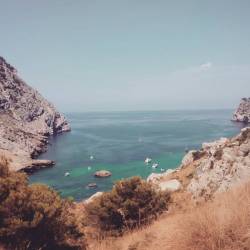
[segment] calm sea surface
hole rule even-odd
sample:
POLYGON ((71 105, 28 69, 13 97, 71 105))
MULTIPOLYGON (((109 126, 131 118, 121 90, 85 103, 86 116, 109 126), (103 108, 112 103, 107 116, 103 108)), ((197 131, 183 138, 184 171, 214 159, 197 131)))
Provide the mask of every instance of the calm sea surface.
POLYGON ((36 182, 45 183, 53 187, 60 192, 62 196, 73 196, 77 201, 88 197, 98 191, 110 190, 114 182, 119 179, 136 175, 146 178, 151 172, 161 172, 160 168, 167 169, 177 167, 180 163, 186 149, 197 149, 201 147, 202 142, 215 140, 221 137, 233 136, 239 132, 241 125, 230 121, 233 110, 203 111, 178 111, 132 112, 92 113, 71 113, 66 115, 72 127, 72 131, 56 137, 52 137, 50 141, 51 143, 47 152, 40 156, 41 159, 51 159, 56 161, 55 167, 39 171, 30 176, 30 183, 36 182), (112 176, 108 178, 100 179, 94 177, 93 173, 98 170, 106 169, 112 172, 112 176), (151 165, 146 166, 144 163, 146 157, 152 158, 154 162, 159 164, 158 169, 152 169, 151 165), (87 185, 92 182, 97 183, 98 187, 94 189, 87 188, 87 185), (65 172, 69 172, 70 176, 64 177, 65 172), (91 154, 95 159, 90 159, 91 154))

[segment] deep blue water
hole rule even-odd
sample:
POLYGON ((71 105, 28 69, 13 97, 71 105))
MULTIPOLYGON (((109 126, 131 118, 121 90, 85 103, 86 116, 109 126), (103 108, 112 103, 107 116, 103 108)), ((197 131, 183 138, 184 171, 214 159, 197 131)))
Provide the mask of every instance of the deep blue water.
POLYGON ((51 144, 46 153, 39 158, 51 159, 56 161, 56 167, 39 171, 30 176, 30 182, 42 182, 54 187, 64 196, 72 196, 77 200, 86 198, 98 191, 110 190, 114 182, 119 179, 136 175, 146 178, 151 172, 160 172, 160 168, 168 169, 177 167, 180 163, 186 149, 196 149, 200 147, 203 142, 217 139, 223 136, 228 137, 237 134, 241 128, 241 124, 231 122, 232 110, 205 110, 200 111, 166 111, 144 112, 123 112, 101 113, 71 113, 66 115, 72 127, 72 131, 50 139, 51 144), (104 169, 112 171, 112 176, 104 179, 98 179, 93 176, 94 171, 104 169), (154 162, 159 163, 159 167, 155 170, 143 163, 146 157, 152 158, 154 162), (85 186, 92 182, 97 183, 98 187, 94 189, 89 189, 85 186), (65 172, 69 172, 71 176, 65 177, 65 172), (92 154, 94 156, 94 160, 89 159, 92 154), (91 170, 87 169, 91 165, 91 170))

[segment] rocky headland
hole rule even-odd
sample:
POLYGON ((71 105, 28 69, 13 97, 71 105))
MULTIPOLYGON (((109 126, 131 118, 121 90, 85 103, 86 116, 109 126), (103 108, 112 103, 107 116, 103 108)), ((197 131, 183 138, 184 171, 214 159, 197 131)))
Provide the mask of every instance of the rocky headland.
POLYGON ((233 116, 232 120, 235 121, 239 122, 250 123, 250 98, 242 98, 238 108, 237 109, 233 115, 233 116))
POLYGON ((46 150, 49 136, 58 134, 70 130, 70 127, 65 117, 58 112, 53 105, 44 98, 35 90, 29 86, 19 77, 15 68, 8 63, 4 58, 0 57, 0 157, 3 155, 8 157, 10 161, 10 169, 16 171, 25 170, 23 171, 30 172, 48 166, 52 166, 55 162, 48 160, 39 160, 35 159, 38 155, 46 150))
POLYGON ((250 180, 250 127, 242 129, 240 134, 232 138, 222 138, 213 142, 203 143, 201 150, 194 150, 190 151, 185 155, 179 168, 175 170, 168 170, 164 173, 160 174, 151 174, 147 180, 156 184, 161 189, 171 191, 171 192, 178 191, 189 193, 196 200, 212 198, 214 194, 225 191, 234 186, 250 180))

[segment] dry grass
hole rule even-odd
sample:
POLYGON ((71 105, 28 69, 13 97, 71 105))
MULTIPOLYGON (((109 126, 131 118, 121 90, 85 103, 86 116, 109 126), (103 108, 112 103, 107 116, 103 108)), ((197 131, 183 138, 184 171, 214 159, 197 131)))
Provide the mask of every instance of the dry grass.
POLYGON ((186 211, 173 213, 168 215, 164 215, 157 221, 150 226, 136 231, 127 233, 125 236, 115 239, 108 239, 101 241, 97 244, 92 244, 89 249, 102 250, 250 250, 250 183, 234 189, 225 193, 218 195, 213 202, 208 202, 193 209, 186 211))
POLYGON ((214 201, 206 204, 185 215, 177 221, 177 226, 175 230, 171 232, 171 234, 166 243, 169 246, 164 249, 172 249, 179 250, 183 249, 190 250, 246 250, 250 249, 250 183, 249 183, 241 187, 236 188, 226 193, 218 195, 214 201))

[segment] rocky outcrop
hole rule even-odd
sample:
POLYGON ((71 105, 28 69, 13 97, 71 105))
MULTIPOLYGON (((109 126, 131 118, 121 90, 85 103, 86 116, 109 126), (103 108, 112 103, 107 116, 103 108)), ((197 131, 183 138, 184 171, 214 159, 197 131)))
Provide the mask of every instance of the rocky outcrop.
POLYGON ((248 123, 250 123, 250 98, 242 98, 241 102, 240 102, 239 106, 235 112, 232 119, 234 121, 248 123))
POLYGON ((13 170, 34 169, 42 167, 43 165, 52 165, 52 161, 44 162, 32 159, 45 151, 48 143, 48 137, 62 132, 70 130, 70 126, 64 117, 56 110, 54 106, 45 99, 35 90, 26 84, 17 74, 17 70, 0 57, 0 146, 1 152, 9 152, 8 156, 14 156, 15 160, 19 158, 18 162, 20 163, 17 167, 13 167, 13 170), (26 162, 29 164, 21 164, 21 162, 26 162))
POLYGON ((7 150, 0 149, 0 156, 5 156, 3 157, 9 160, 9 168, 13 171, 23 171, 27 173, 31 173, 37 170, 44 168, 50 167, 54 165, 55 164, 54 162, 50 160, 38 159, 32 159, 29 157, 24 155, 16 154, 18 153, 13 153, 7 150))
POLYGON ((173 179, 168 181, 163 181, 159 183, 159 186, 160 190, 165 191, 174 192, 180 190, 182 187, 181 183, 179 183, 181 182, 175 179, 173 179))
POLYGON ((239 135, 230 139, 223 138, 215 142, 211 143, 207 143, 203 144, 201 151, 204 152, 204 156, 200 159, 195 169, 193 177, 187 187, 187 190, 192 193, 194 198, 204 197, 202 198, 211 197, 215 193, 225 191, 230 187, 248 180, 250 180, 250 128, 244 128, 239 135))
POLYGON ((164 172, 162 173, 153 173, 148 176, 147 181, 150 182, 156 183, 158 182, 165 177, 166 177, 170 174, 176 171, 177 170, 169 169, 164 172))
POLYGON ((96 172, 95 172, 94 176, 99 178, 103 178, 108 177, 112 175, 110 171, 105 170, 101 170, 96 172))
POLYGON ((195 161, 196 160, 200 159, 204 154, 204 152, 203 151, 195 150, 191 150, 183 157, 182 162, 180 167, 185 166, 195 161))
POLYGON ((83 202, 85 205, 86 205, 92 202, 97 198, 101 196, 103 193, 104 192, 97 192, 83 202))
POLYGON ((241 130, 240 134, 230 139, 226 138, 222 138, 213 142, 202 143, 202 149, 189 151, 184 157, 180 166, 174 170, 168 170, 165 172, 160 174, 152 173, 146 180, 154 184, 157 189, 166 190, 172 192, 180 191, 183 192, 191 193, 192 197, 197 200, 202 199, 208 199, 214 196, 216 193, 224 191, 238 184, 240 184, 246 181, 250 181, 250 127, 241 130))

